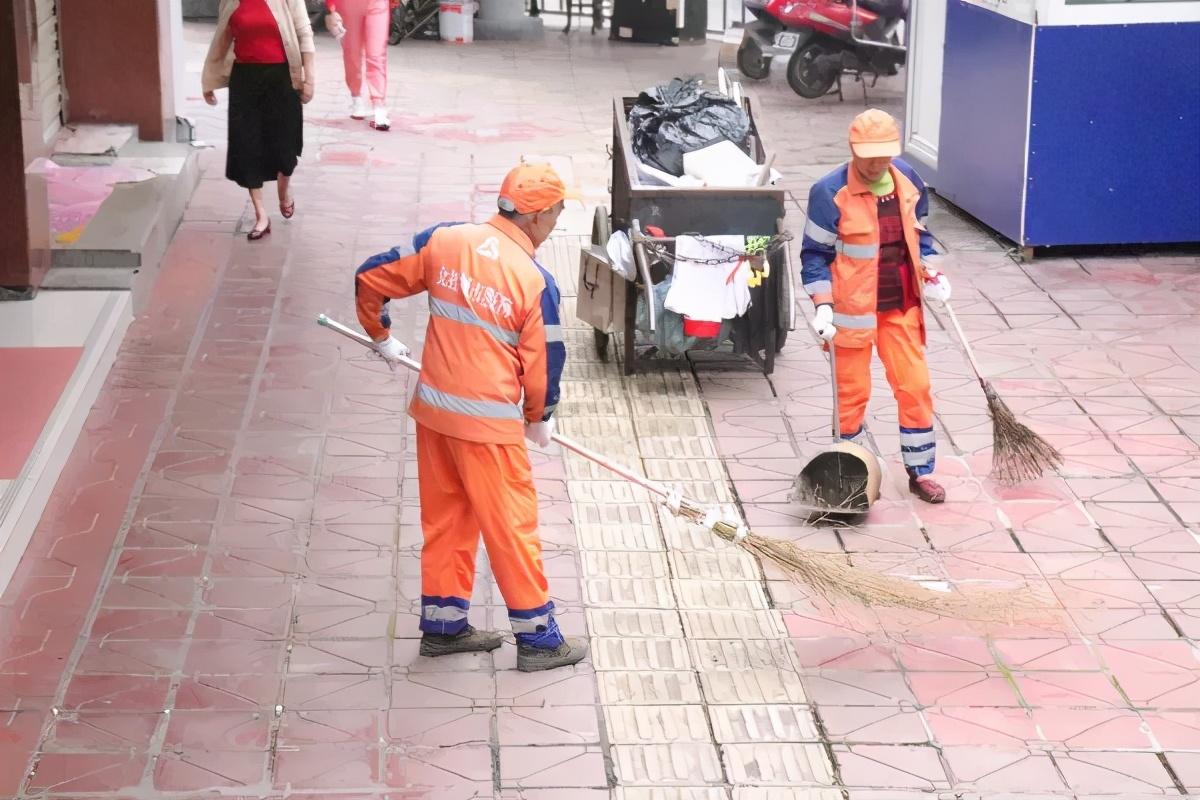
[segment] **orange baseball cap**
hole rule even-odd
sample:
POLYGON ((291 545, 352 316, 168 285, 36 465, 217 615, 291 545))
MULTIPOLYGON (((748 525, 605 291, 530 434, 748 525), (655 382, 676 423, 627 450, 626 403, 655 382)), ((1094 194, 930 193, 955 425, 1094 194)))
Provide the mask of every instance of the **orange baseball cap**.
POLYGON ((860 158, 871 158, 894 157, 901 155, 901 140, 899 128, 895 119, 888 113, 878 109, 869 109, 856 116, 849 129, 849 141, 853 154, 860 158))
POLYGON ((501 210, 523 214, 527 214, 545 210, 564 200, 566 193, 565 185, 550 164, 522 164, 509 171, 503 182, 498 199, 498 206, 501 210))

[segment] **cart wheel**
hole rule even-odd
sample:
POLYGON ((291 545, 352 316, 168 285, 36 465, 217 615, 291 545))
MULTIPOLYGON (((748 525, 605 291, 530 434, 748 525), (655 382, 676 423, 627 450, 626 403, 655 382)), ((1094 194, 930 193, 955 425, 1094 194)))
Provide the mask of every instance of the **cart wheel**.
POLYGON ((592 236, 592 243, 602 248, 606 246, 611 235, 611 223, 608 210, 605 206, 601 205, 595 208, 592 236))
POLYGON ((607 363, 609 359, 609 348, 610 334, 597 329, 593 329, 595 350, 598 357, 601 361, 607 363))

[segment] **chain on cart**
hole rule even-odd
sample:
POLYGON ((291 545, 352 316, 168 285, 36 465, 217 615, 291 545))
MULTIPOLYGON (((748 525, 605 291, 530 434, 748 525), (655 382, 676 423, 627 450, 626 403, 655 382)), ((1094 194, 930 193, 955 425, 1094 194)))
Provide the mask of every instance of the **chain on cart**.
POLYGON ((753 259, 760 262, 768 259, 795 239, 790 232, 783 232, 768 236, 748 236, 745 250, 736 249, 704 236, 692 235, 695 240, 704 244, 709 248, 727 254, 723 257, 709 258, 697 258, 685 255, 680 256, 669 249, 666 242, 673 242, 675 237, 641 237, 640 241, 644 243, 649 252, 667 264, 683 261, 702 265, 715 266, 733 263, 742 259, 753 259))

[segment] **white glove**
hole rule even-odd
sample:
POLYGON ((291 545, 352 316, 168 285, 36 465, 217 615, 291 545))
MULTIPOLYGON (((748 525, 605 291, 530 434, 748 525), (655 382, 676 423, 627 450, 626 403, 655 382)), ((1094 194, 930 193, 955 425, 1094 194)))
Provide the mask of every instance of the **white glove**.
POLYGON ((938 307, 942 307, 951 298, 951 287, 947 277, 944 273, 926 266, 927 276, 924 281, 923 296, 925 301, 938 307))
POLYGON ((833 325, 833 307, 829 304, 821 304, 816 307, 815 317, 812 322, 812 326, 819 338, 826 342, 832 341, 837 332, 837 328, 833 325))
POLYGON ((664 500, 665 505, 672 514, 679 515, 683 498, 680 490, 676 487, 669 487, 667 496, 664 500))
POLYGON ((395 363, 401 358, 410 355, 410 349, 396 339, 389 335, 387 339, 381 342, 377 342, 375 346, 376 352, 386 361, 390 363, 395 363))
POLYGON ((555 421, 553 417, 551 419, 541 422, 527 424, 525 430, 525 437, 531 442, 542 448, 548 447, 551 443, 551 439, 555 432, 555 421))

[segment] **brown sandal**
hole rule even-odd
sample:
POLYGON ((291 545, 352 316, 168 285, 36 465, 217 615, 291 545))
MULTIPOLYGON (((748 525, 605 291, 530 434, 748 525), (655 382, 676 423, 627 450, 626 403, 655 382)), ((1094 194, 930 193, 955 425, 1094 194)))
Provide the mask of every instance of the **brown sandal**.
POLYGON ((294 200, 291 203, 286 205, 281 202, 280 205, 280 211, 283 218, 290 219, 294 216, 296 204, 294 200))
POLYGON ((261 239, 271 232, 271 226, 269 221, 267 225, 264 229, 260 230, 253 229, 247 233, 247 239, 251 241, 256 241, 261 239))
POLYGON ((910 476, 909 487, 911 492, 924 502, 932 504, 940 504, 945 502, 946 496, 945 489, 930 477, 924 476, 919 478, 910 476))

